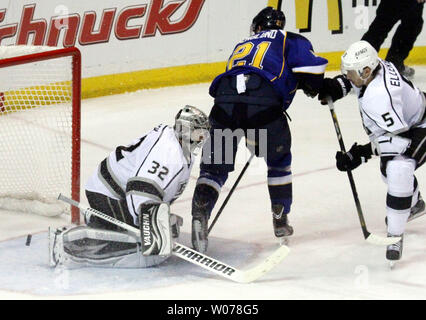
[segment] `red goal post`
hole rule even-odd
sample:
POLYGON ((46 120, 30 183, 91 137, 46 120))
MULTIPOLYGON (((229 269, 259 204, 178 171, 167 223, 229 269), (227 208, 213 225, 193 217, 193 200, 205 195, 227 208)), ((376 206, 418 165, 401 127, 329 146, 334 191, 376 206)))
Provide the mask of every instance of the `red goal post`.
POLYGON ((68 194, 76 201, 80 201, 80 151, 81 111, 81 55, 79 50, 74 47, 61 49, 48 47, 18 46, 0 47, 0 129, 0 161, 2 165, 0 172, 0 207, 6 210, 32 212, 44 215, 55 215, 67 212, 71 214, 71 222, 79 224, 80 214, 77 208, 60 209, 62 204, 56 198, 59 193, 68 194))

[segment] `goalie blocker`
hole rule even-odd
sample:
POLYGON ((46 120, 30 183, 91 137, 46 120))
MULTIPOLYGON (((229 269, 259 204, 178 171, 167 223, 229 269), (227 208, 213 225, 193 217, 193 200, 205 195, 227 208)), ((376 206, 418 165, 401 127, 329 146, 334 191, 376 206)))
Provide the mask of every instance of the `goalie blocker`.
POLYGON ((152 203, 147 204, 142 204, 140 212, 139 221, 141 236, 141 251, 144 256, 154 255, 167 256, 171 254, 173 246, 171 239, 172 234, 171 229, 169 215, 169 206, 165 203, 158 204, 152 203))

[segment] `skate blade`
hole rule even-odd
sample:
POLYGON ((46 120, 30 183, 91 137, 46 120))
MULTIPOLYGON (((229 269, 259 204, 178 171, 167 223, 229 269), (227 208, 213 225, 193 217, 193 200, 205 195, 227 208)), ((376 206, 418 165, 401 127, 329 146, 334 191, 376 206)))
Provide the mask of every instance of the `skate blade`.
POLYGON ((409 216, 408 220, 406 221, 409 222, 418 218, 424 215, 425 215, 426 211, 425 209, 424 211, 423 211, 412 216, 409 216))
POLYGON ((283 246, 283 245, 287 246, 289 245, 289 241, 288 237, 284 236, 283 237, 279 237, 278 239, 280 247, 281 246, 283 246))
POLYGON ((389 261, 389 266, 390 270, 393 270, 396 264, 396 261, 389 261))

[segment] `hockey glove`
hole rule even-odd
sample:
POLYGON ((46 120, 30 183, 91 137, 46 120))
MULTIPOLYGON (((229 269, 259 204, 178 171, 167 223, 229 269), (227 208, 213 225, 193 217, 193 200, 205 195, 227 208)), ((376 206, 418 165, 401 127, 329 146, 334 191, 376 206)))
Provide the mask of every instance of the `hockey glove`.
POLYGON ((314 98, 318 93, 318 91, 317 91, 308 84, 307 83, 306 83, 299 84, 300 88, 301 89, 302 89, 305 95, 311 98, 314 98))
POLYGON ((363 163, 368 161, 372 155, 371 143, 364 145, 359 145, 355 143, 348 152, 344 153, 339 150, 336 154, 336 166, 339 171, 346 171, 353 170, 363 163))
POLYGON ((316 97, 322 85, 324 78, 324 74, 311 74, 297 73, 298 86, 298 90, 299 89, 303 90, 304 94, 312 98, 316 97))
POLYGON ((351 89, 351 85, 349 81, 343 76, 341 75, 334 78, 324 78, 322 87, 319 91, 318 100, 320 100, 322 105, 327 105, 327 97, 331 97, 333 102, 347 95, 351 89))

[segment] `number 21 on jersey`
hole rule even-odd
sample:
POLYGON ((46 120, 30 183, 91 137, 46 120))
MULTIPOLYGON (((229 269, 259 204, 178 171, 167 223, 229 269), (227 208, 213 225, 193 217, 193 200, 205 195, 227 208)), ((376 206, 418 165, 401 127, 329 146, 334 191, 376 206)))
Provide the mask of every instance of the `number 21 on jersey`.
POLYGON ((228 62, 227 69, 228 71, 234 67, 247 65, 247 62, 249 62, 249 65, 256 68, 263 69, 262 63, 267 51, 271 45, 271 41, 264 41, 256 45, 251 42, 247 42, 240 45, 236 47, 233 53, 228 62))

